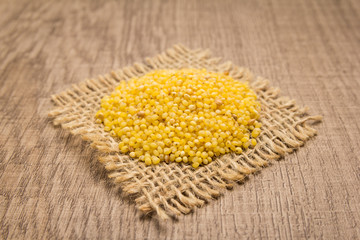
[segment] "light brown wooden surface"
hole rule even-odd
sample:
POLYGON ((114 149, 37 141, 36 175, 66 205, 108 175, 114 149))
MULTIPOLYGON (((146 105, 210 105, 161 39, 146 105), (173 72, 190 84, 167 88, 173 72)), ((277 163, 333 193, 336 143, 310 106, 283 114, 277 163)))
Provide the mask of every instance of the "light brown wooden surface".
POLYGON ((233 239, 252 238, 287 239, 360 239, 360 169, 359 165, 360 145, 359 129, 360 105, 358 94, 360 94, 360 1, 286 1, 118 1, 87 2, 83 1, 10 1, 0 1, 0 198, 0 239, 233 239), (192 48, 210 48, 215 55, 251 69, 254 73, 271 79, 273 85, 280 87, 283 95, 296 99, 298 104, 310 106, 312 114, 322 114, 325 120, 317 126, 319 134, 298 151, 273 165, 204 207, 175 221, 160 222, 155 219, 141 216, 129 199, 123 198, 121 192, 110 184, 102 167, 97 161, 95 150, 89 149, 88 144, 58 128, 54 128, 47 118, 47 111, 51 108, 50 95, 64 90, 73 84, 159 53, 177 42, 192 48))

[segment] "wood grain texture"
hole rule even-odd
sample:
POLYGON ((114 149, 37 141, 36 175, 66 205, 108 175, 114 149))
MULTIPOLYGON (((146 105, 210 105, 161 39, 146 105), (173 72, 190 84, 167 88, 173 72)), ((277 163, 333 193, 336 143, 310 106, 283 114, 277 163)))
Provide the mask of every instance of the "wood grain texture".
POLYGON ((359 131, 360 103, 358 95, 360 91, 360 2, 355 0, 343 1, 330 0, 309 1, 259 1, 90 1, 29 1, 9 0, 0 2, 0 197, 0 239, 240 239, 244 238, 295 239, 360 239, 360 169, 359 165, 360 145, 359 131), (319 134, 298 151, 252 177, 245 183, 191 214, 180 217, 178 221, 160 222, 155 219, 141 216, 129 199, 122 197, 121 191, 110 185, 102 166, 96 161, 96 152, 81 140, 50 124, 46 114, 51 107, 50 95, 64 90, 74 83, 130 64, 160 52, 176 43, 181 43, 191 48, 210 48, 216 56, 222 56, 238 65, 247 66, 256 74, 271 79, 273 85, 280 87, 283 95, 296 99, 298 104, 310 106, 312 114, 324 114, 324 122, 317 127, 319 134))

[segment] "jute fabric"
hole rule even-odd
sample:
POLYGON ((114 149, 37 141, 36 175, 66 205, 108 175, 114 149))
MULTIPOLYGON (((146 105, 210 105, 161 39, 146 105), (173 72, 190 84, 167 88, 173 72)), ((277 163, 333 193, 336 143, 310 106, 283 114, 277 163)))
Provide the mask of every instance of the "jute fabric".
POLYGON ((138 209, 145 213, 155 212, 162 219, 181 214, 187 214, 197 207, 201 207, 207 202, 216 198, 226 189, 232 188, 234 183, 244 181, 248 175, 253 173, 299 148, 311 137, 316 134, 316 130, 309 126, 308 122, 320 121, 322 116, 308 116, 306 107, 300 107, 296 105, 294 100, 279 96, 279 89, 271 87, 268 80, 261 77, 255 77, 248 69, 236 66, 230 62, 221 63, 221 58, 212 58, 208 50, 192 50, 180 45, 176 45, 153 58, 148 58, 142 63, 136 63, 132 66, 117 70, 94 79, 90 79, 75 85, 70 89, 52 96, 55 107, 49 114, 54 124, 68 130, 75 135, 80 135, 84 140, 89 141, 91 146, 99 150, 100 155, 99 160, 109 172, 109 177, 122 188, 123 193, 132 196, 138 209), (235 79, 242 81, 248 81, 251 87, 256 93, 261 104, 261 114, 260 121, 263 125, 256 147, 248 150, 239 155, 233 154, 227 154, 220 157, 208 165, 194 169, 190 165, 175 163, 161 163, 155 166, 146 166, 143 162, 132 159, 128 156, 120 153, 118 147, 118 141, 103 130, 103 125, 95 123, 94 115, 99 110, 101 98, 111 93, 118 84, 133 77, 139 77, 154 69, 177 69, 188 68, 205 68, 209 71, 222 72, 226 71, 235 79))

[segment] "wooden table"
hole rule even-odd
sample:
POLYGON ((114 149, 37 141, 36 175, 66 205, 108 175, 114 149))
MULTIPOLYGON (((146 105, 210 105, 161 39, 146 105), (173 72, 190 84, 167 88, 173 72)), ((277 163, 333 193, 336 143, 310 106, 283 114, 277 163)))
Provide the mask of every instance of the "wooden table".
POLYGON ((342 239, 360 239, 360 130, 360 103, 358 95, 360 91, 360 1, 311 0, 301 1, 229 1, 64 1, 20 1, 9 0, 0 2, 0 179, 0 239, 205 239, 231 239, 254 238, 301 239, 305 238, 342 239), (191 48, 210 48, 215 55, 250 68, 254 73, 271 79, 273 85, 280 87, 283 95, 296 99, 298 104, 309 106, 312 114, 322 114, 325 120, 315 128, 320 132, 301 149, 263 171, 204 207, 175 221, 161 222, 153 218, 143 217, 129 200, 122 197, 121 192, 110 184, 102 167, 96 160, 96 152, 79 139, 58 128, 54 128, 46 115, 51 106, 50 95, 66 89, 73 84, 159 53, 176 43, 181 43, 191 48))

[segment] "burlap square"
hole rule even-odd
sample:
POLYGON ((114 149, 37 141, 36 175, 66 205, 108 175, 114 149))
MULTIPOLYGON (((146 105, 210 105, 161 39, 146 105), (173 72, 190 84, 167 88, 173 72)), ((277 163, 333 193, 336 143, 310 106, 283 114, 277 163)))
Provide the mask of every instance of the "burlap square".
POLYGON ((90 79, 75 85, 70 89, 51 97, 56 106, 49 114, 55 125, 60 125, 75 135, 79 135, 85 140, 90 141, 92 146, 99 150, 103 156, 99 159, 110 173, 109 177, 114 179, 115 183, 120 185, 124 193, 134 196, 137 208, 146 213, 155 211, 161 219, 165 219, 170 216, 189 213, 196 207, 202 207, 204 203, 213 199, 220 195, 222 189, 231 188, 234 182, 242 181, 250 174, 266 166, 274 159, 278 159, 300 147, 311 137, 316 134, 316 130, 305 124, 309 120, 321 121, 321 116, 308 116, 306 108, 300 108, 296 105, 294 100, 284 97, 279 97, 279 89, 270 87, 267 80, 260 77, 254 78, 249 70, 235 66, 230 62, 220 64, 220 58, 211 58, 208 51, 200 50, 190 50, 180 45, 176 45, 166 51, 152 58, 146 59, 144 63, 136 63, 132 66, 117 70, 95 79, 90 79), (147 166, 142 162, 133 160, 129 157, 119 153, 117 141, 104 131, 102 124, 96 124, 94 116, 100 105, 100 101, 103 96, 110 94, 120 81, 125 81, 131 77, 140 76, 151 70, 183 67, 204 68, 211 71, 227 71, 235 79, 250 82, 250 86, 255 90, 261 105, 262 110, 260 120, 263 124, 261 134, 258 139, 258 143, 254 149, 249 149, 240 155, 228 154, 221 157, 209 164, 195 170, 190 165, 174 163, 164 163, 154 166, 147 166))

